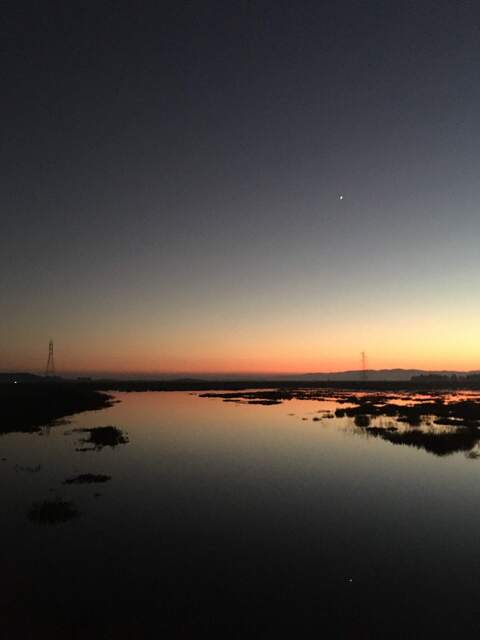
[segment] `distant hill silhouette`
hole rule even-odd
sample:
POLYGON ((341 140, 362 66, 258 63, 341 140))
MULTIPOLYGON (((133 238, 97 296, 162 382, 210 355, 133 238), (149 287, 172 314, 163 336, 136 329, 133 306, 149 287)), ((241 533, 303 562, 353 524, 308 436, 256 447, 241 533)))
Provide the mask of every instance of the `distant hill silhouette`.
POLYGON ((41 382, 45 380, 45 377, 29 373, 4 373, 0 372, 0 383, 27 382, 31 383, 34 382, 41 382))
POLYGON ((457 371, 445 370, 433 371, 418 369, 407 369, 395 368, 393 369, 370 369, 365 372, 361 370, 350 370, 335 372, 318 372, 291 374, 201 374, 197 376, 184 376, 172 374, 132 374, 128 375, 122 374, 97 377, 78 377, 72 376, 68 378, 54 377, 48 378, 44 376, 27 373, 0 373, 0 384, 19 383, 66 382, 76 382, 101 384, 102 382, 109 383, 120 381, 132 383, 162 382, 169 383, 174 382, 186 389, 191 384, 193 389, 196 385, 208 384, 208 381, 215 382, 222 381, 233 384, 237 381, 244 383, 248 381, 259 383, 264 380, 270 383, 291 381, 322 382, 363 381, 365 373, 367 382, 406 382, 412 380, 416 382, 440 381, 454 378, 476 380, 480 375, 480 370, 466 371, 457 371))
POLYGON ((298 377, 299 378, 324 381, 329 380, 333 381, 350 380, 362 380, 365 374, 368 381, 407 381, 415 377, 422 376, 450 377, 455 376, 464 377, 468 375, 478 375, 480 371, 452 371, 446 370, 436 371, 432 371, 417 369, 406 369, 396 368, 394 369, 366 370, 366 372, 359 370, 350 370, 338 372, 329 372, 308 373, 298 377))

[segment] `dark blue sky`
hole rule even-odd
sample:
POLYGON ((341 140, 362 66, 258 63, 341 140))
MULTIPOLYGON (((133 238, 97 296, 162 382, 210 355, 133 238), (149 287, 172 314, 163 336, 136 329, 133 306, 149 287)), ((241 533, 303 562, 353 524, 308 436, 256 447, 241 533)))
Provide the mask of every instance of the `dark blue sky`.
POLYGON ((54 337, 63 370, 159 371, 328 369, 357 366, 359 351, 368 350, 373 365, 478 367, 480 345, 473 319, 480 309, 474 293, 480 273, 479 251, 480 11, 477 2, 439 2, 55 2, 6 3, 2 31, 2 167, 0 256, 2 313, 0 357, 5 368, 41 369, 50 336, 54 337))

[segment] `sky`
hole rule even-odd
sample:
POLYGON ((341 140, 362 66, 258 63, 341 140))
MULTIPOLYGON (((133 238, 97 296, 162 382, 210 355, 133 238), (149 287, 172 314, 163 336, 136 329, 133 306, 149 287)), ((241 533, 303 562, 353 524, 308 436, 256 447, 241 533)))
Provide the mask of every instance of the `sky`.
POLYGON ((360 368, 360 352, 365 351, 371 368, 480 369, 480 248, 480 145, 480 7, 474 1, 223 1, 116 2, 6 2, 2 7, 0 246, 0 370, 43 371, 53 338, 58 373, 309 372, 360 368))

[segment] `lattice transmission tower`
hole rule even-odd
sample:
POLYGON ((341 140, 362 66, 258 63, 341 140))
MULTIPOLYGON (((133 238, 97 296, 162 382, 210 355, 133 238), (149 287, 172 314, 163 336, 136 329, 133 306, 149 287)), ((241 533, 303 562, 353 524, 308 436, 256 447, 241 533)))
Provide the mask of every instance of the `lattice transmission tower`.
POLYGON ((54 353, 53 344, 53 340, 49 340, 49 349, 47 362, 46 367, 45 376, 48 377, 53 377, 56 375, 55 372, 54 353))
POLYGON ((361 353, 361 362, 362 380, 367 380, 367 359, 366 354, 363 350, 361 353))

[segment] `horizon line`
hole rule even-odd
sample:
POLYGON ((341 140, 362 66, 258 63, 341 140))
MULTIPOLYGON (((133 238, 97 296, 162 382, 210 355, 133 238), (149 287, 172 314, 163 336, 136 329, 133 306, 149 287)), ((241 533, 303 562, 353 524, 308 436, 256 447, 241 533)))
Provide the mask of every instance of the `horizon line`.
MULTIPOLYGON (((184 370, 166 371, 156 370, 152 371, 132 370, 122 370, 118 371, 106 370, 82 370, 68 369, 57 372, 57 377, 79 377, 102 376, 122 377, 133 376, 152 377, 156 376, 177 378, 182 377, 199 377, 203 376, 210 377, 250 377, 258 376, 262 378, 271 378, 301 376, 323 376, 356 373, 362 374, 388 372, 418 372, 434 374, 438 373, 465 374, 480 373, 480 369, 457 369, 441 368, 429 369, 418 367, 383 367, 378 369, 370 368, 364 370, 360 369, 344 369, 321 371, 235 371, 218 371, 184 370)), ((0 373, 4 374, 30 374, 44 377, 44 370, 22 368, 2 371, 0 373)))

